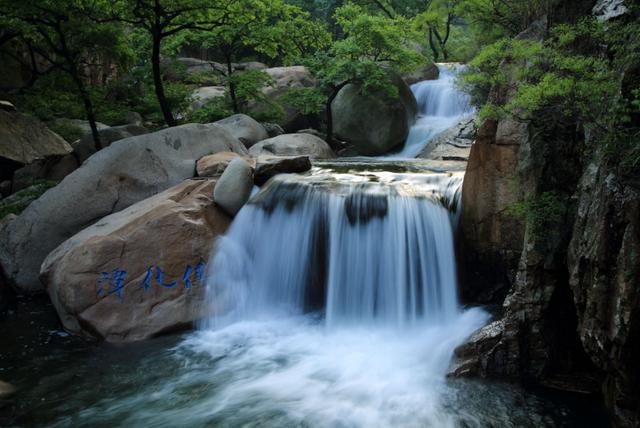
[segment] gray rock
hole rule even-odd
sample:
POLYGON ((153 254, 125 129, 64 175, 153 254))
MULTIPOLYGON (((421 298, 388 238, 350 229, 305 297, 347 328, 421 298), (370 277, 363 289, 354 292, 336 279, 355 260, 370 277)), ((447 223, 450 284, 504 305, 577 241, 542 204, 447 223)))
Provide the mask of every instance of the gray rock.
POLYGON ((195 162, 202 156, 220 151, 232 151, 246 155, 246 148, 225 130, 215 125, 189 124, 139 136, 127 138, 116 142, 92 156, 79 168, 33 203, 13 222, 0 232, 0 264, 9 280, 15 287, 25 291, 36 291, 42 288, 37 276, 41 263, 50 251, 74 234, 105 216, 123 209, 195 175, 195 162))
POLYGON ((142 117, 139 113, 132 111, 130 111, 125 114, 125 118, 127 122, 127 124, 132 125, 142 126, 144 122, 142 117))
POLYGON ((226 129, 236 138, 239 140, 248 148, 258 142, 268 138, 267 132, 262 125, 247 115, 241 114, 236 114, 216 122, 214 123, 226 129))
MULTIPOLYGON (((115 141, 134 136, 145 134, 149 132, 147 129, 139 125, 128 124, 120 126, 110 127, 99 130, 100 140, 103 149, 115 141)), ((88 158, 96 152, 95 143, 91 134, 87 134, 74 144, 74 151, 79 162, 82 163, 88 158)))
POLYGON ((50 156, 63 155, 71 153, 72 149, 70 145, 59 136, 50 130, 41 122, 35 118, 19 113, 0 110, 0 157, 19 164, 29 164, 38 159, 43 159, 50 156))
POLYGON ((267 131, 268 137, 269 138, 275 137, 280 135, 285 134, 285 132, 283 128, 279 125, 275 123, 273 123, 263 122, 262 125, 265 129, 267 131))
POLYGON ((335 155, 327 143, 314 135, 297 133, 295 134, 285 134, 259 142, 250 148, 249 153, 253 156, 266 155, 293 156, 306 155, 313 159, 319 159, 334 158, 335 155))
POLYGON ((17 111, 15 106, 10 102, 5 100, 0 100, 0 110, 9 111, 9 112, 13 112, 17 111))
MULTIPOLYGON (((287 93, 290 89, 297 88, 310 88, 316 86, 316 80, 306 67, 302 66, 290 66, 288 67, 277 67, 265 69, 264 72, 270 76, 274 81, 274 85, 263 88, 263 93, 267 96, 271 103, 281 104, 284 111, 284 116, 279 122, 286 132, 291 132, 301 128, 310 126, 305 116, 295 107, 282 102, 281 97, 287 93)), ((250 111, 254 113, 263 113, 272 108, 270 104, 263 103, 260 103, 250 106, 250 111)))
POLYGON ((191 96, 192 101, 191 108, 195 110, 200 109, 207 105, 211 101, 217 98, 223 98, 226 93, 226 88, 223 86, 207 86, 205 87, 201 87, 194 90, 191 96))
POLYGON ((286 173, 299 173, 307 171, 312 168, 311 162, 308 156, 268 156, 264 155, 258 157, 256 161, 256 165, 254 177, 254 181, 256 185, 260 186, 277 174, 286 173))
POLYGON ((342 88, 332 103, 332 113, 335 137, 349 143, 362 155, 378 155, 385 154, 404 143, 417 113, 417 104, 410 88, 396 75, 389 77, 398 90, 398 96, 390 97, 387 93, 379 92, 363 95, 359 86, 351 84, 342 88))
POLYGON ((431 62, 425 66, 410 73, 404 74, 402 77, 406 84, 409 85, 423 81, 428 80, 434 80, 438 79, 439 75, 439 68, 433 63, 431 62))
MULTIPOLYGON (((91 134, 91 129, 89 121, 80 119, 73 119, 61 118, 55 120, 53 124, 67 126, 72 126, 77 128, 84 134, 91 134)), ((96 122, 96 127, 97 125, 98 130, 109 128, 109 125, 100 122, 96 122)))
POLYGON ((607 21, 611 19, 619 17, 625 14, 629 11, 625 4, 625 0, 598 0, 592 11, 593 15, 599 20, 603 21, 607 21))
POLYGON ((15 171, 13 179, 13 183, 12 192, 17 192, 30 186, 36 181, 44 180, 49 181, 58 182, 78 168, 79 164, 76 158, 73 154, 62 156, 53 156, 42 160, 38 160, 15 171))
POLYGON ((0 182, 0 196, 4 198, 5 197, 9 196, 11 194, 12 186, 12 181, 8 180, 3 180, 5 181, 0 182))
POLYGON ((249 199, 253 185, 253 171, 248 162, 240 158, 236 158, 231 160, 221 176, 214 190, 214 201, 227 213, 234 217, 242 207, 249 199))

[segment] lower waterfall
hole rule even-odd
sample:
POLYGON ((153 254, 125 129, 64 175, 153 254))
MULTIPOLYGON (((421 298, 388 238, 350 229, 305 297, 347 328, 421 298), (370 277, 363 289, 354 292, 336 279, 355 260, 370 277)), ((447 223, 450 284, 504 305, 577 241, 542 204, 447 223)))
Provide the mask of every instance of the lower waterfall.
POLYGON ((217 375, 227 379, 217 394, 217 404, 206 412, 233 418, 233 409, 242 409, 243 418, 275 418, 275 424, 329 427, 407 426, 426 427, 456 426, 458 417, 444 407, 441 398, 446 392, 445 374, 455 348, 487 321, 487 315, 479 309, 462 310, 456 297, 456 272, 453 238, 459 204, 462 174, 422 172, 348 171, 337 165, 316 165, 310 174, 301 176, 283 175, 272 180, 239 212, 226 236, 219 238, 207 285, 210 304, 219 314, 203 324, 200 333, 189 340, 191 348, 221 361, 217 375))

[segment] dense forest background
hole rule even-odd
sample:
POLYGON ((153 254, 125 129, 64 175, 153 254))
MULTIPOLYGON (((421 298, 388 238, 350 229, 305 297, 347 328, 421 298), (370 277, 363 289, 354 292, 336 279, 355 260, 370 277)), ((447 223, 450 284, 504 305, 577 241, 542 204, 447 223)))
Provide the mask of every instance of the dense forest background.
MULTIPOLYGON (((618 98, 616 80, 637 55, 637 22, 628 19, 606 25, 596 19, 562 11, 561 2, 553 0, 430 0, 363 0, 352 2, 325 0, 197 0, 179 1, 157 0, 122 0, 106 2, 94 0, 30 0, 19 2, 4 0, 0 3, 0 55, 4 66, 0 91, 22 111, 35 115, 70 142, 78 138, 76 129, 54 119, 88 119, 98 149, 100 145, 96 122, 114 125, 125 123, 128 112, 138 112, 149 125, 162 126, 190 122, 209 122, 261 103, 266 107, 252 111, 257 120, 277 122, 287 104, 302 107, 307 114, 321 113, 328 99, 347 82, 360 82, 365 90, 384 86, 379 64, 401 71, 419 68, 430 61, 470 62, 469 70, 462 82, 478 106, 486 105, 489 88, 504 79, 506 71, 497 66, 506 59, 515 64, 508 73, 517 73, 524 84, 509 105, 484 109, 483 114, 530 114, 541 109, 561 110, 563 115, 579 116, 581 122, 622 132, 627 141, 638 129, 623 129, 639 106, 637 89, 618 98), (265 98, 263 88, 271 84, 269 75, 258 69, 242 69, 235 64, 259 61, 270 66, 300 64, 307 65, 321 84, 310 90, 292 90, 275 100, 265 98), (225 95, 196 110, 189 107, 194 86, 226 85, 225 95), (513 41, 514 37, 543 17, 551 36, 543 40, 513 41), (215 62, 221 66, 187 75, 184 63, 175 60, 179 57, 195 57, 215 62)), ((635 167, 639 157, 636 146, 624 160, 635 167)))

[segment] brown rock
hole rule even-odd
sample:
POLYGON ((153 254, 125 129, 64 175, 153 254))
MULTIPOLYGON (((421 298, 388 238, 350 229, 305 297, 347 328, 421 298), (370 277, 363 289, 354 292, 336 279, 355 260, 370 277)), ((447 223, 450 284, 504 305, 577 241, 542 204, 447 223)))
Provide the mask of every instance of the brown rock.
POLYGON ((508 207, 522 198, 521 191, 517 185, 517 169, 521 144, 527 141, 528 133, 525 128, 518 128, 523 132, 518 135, 511 131, 507 140, 505 132, 498 134, 498 129, 505 128, 494 121, 485 121, 478 131, 477 139, 470 152, 462 193, 462 208, 460 228, 460 237, 462 245, 463 264, 466 268, 465 276, 474 278, 463 278, 463 281, 474 285, 463 289, 463 298, 471 300, 492 301, 495 293, 507 289, 514 279, 523 245, 524 227, 522 220, 509 214, 508 207), (487 289, 490 283, 498 286, 487 289), (503 136, 498 141, 498 135, 503 136))
POLYGON ((275 175, 283 173, 298 173, 308 171, 311 167, 311 162, 308 156, 268 156, 264 155, 257 158, 254 177, 254 181, 259 187, 275 175))
POLYGON ((204 304, 204 270, 215 238, 227 229, 230 219, 215 206, 212 199, 215 180, 186 180, 170 189, 109 216, 65 241, 48 256, 42 265, 41 278, 66 329, 73 333, 96 337, 109 341, 131 341, 143 339, 168 331, 187 327, 206 313, 207 309, 204 304))
MULTIPOLYGON (((239 154, 232 152, 221 152, 205 156, 197 161, 196 167, 197 175, 200 177, 216 177, 221 175, 228 165, 230 161, 238 157, 241 157, 239 154)), ((244 159, 253 167, 255 167, 255 160, 248 157, 242 157, 244 159)))

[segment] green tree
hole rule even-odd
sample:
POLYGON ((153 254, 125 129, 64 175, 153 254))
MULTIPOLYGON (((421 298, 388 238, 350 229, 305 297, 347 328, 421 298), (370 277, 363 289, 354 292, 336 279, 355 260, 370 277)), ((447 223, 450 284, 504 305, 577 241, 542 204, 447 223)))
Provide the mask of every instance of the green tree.
MULTIPOLYGON (((370 15, 360 6, 349 4, 337 9, 335 19, 344 35, 343 39, 336 41, 328 50, 317 53, 308 63, 310 69, 318 80, 320 89, 326 95, 325 108, 327 124, 327 143, 333 145, 333 126, 331 105, 340 90, 348 84, 357 84, 363 92, 384 91, 392 95, 396 89, 389 82, 388 73, 408 71, 416 68, 424 61, 424 57, 410 47, 415 35, 411 32, 408 20, 402 17, 392 18, 380 15, 370 15)), ((304 93, 306 98, 312 95, 304 93)))
POLYGON ((254 73, 233 78, 234 64, 242 54, 250 50, 287 64, 327 46, 331 39, 323 25, 311 19, 309 14, 298 7, 288 4, 281 0, 239 0, 230 7, 226 23, 210 31, 192 34, 193 44, 218 51, 225 60, 228 89, 233 111, 238 112, 242 109, 237 94, 237 83, 238 79, 246 83, 259 77, 254 73))
POLYGON ((21 1, 1 0, 0 5, 0 14, 2 15, 3 33, 17 35, 29 49, 31 54, 48 63, 51 69, 65 73, 71 78, 83 103, 87 120, 89 121, 96 149, 102 148, 97 127, 95 110, 84 74, 91 58, 102 56, 117 56, 126 57, 127 52, 123 42, 124 33, 119 25, 97 25, 88 19, 89 5, 80 0, 27 0, 21 1))
POLYGON ((97 17, 97 21, 121 21, 146 32, 151 41, 151 62, 155 93, 166 124, 173 127, 177 124, 166 95, 161 70, 161 54, 164 42, 168 39, 183 35, 187 31, 211 31, 226 23, 232 6, 237 0, 115 0, 111 5, 109 14, 97 17))

